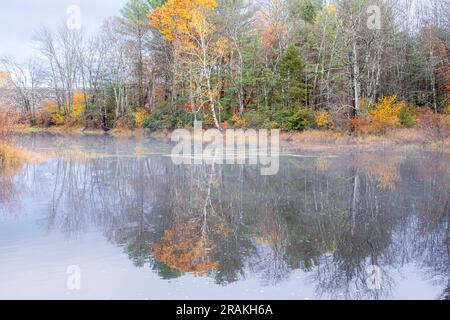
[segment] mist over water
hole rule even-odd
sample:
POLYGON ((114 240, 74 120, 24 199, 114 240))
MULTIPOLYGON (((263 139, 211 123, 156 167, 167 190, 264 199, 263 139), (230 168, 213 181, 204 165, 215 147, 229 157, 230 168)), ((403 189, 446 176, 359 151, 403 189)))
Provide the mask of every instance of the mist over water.
POLYGON ((28 164, 17 172, 0 176, 0 298, 38 298, 215 299, 437 299, 448 296, 450 256, 449 238, 450 154, 426 151, 374 151, 281 153, 279 174, 272 176, 261 176, 257 165, 174 165, 169 156, 171 146, 154 140, 101 137, 63 137, 31 134, 19 140, 22 145, 47 156, 47 160, 38 164, 28 164), (78 265, 81 271, 81 290, 68 290, 66 269, 69 265, 78 265), (372 289, 367 282, 371 265, 380 269, 380 288, 372 289))

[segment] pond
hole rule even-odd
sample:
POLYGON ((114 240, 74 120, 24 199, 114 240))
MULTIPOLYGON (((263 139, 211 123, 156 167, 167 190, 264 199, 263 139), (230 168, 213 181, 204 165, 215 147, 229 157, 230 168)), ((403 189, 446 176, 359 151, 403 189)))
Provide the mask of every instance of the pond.
POLYGON ((171 146, 154 140, 141 138, 114 138, 106 136, 66 137, 36 134, 17 138, 17 144, 45 155, 45 161, 25 165, 17 172, 0 174, 0 298, 17 299, 331 299, 439 299, 449 295, 450 255, 449 221, 450 203, 450 154, 420 150, 398 151, 349 151, 281 152, 279 174, 272 176, 262 176, 257 165, 175 165, 170 158, 171 146), (69 282, 73 265, 79 277, 78 287, 72 288, 69 282))

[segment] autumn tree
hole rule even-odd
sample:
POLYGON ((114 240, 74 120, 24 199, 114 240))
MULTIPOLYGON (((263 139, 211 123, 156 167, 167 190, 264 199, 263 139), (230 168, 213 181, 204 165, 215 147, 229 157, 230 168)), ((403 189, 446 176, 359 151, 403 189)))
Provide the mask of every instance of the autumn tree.
POLYGON ((218 103, 218 96, 217 87, 213 82, 213 75, 215 64, 223 55, 227 47, 226 40, 216 36, 213 24, 211 22, 211 18, 217 5, 216 0, 182 1, 168 0, 164 5, 155 9, 149 16, 152 26, 158 29, 163 36, 165 40, 171 42, 175 48, 177 58, 174 63, 179 63, 192 69, 194 74, 197 78, 200 96, 200 106, 202 109, 206 106, 211 112, 215 127, 220 128, 219 120, 217 111, 218 103))

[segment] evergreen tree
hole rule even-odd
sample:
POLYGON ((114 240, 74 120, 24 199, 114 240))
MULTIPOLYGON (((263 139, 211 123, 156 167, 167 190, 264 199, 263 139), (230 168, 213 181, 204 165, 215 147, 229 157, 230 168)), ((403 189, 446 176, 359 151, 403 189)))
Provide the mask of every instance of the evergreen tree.
POLYGON ((279 66, 279 77, 277 94, 278 102, 282 103, 284 107, 290 107, 303 105, 305 96, 304 73, 305 65, 299 54, 297 49, 294 45, 290 45, 282 55, 279 66))

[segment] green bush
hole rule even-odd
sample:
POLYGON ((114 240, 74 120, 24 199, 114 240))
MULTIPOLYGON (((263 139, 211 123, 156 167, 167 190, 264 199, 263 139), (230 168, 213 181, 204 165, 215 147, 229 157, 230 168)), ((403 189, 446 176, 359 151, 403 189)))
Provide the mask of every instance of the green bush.
POLYGON ((413 127, 416 123, 416 118, 415 113, 413 108, 408 107, 404 106, 400 111, 400 112, 399 116, 401 125, 408 128, 413 127))
POLYGON ((286 124, 286 129, 289 131, 304 130, 313 127, 315 124, 315 116, 313 112, 309 110, 303 109, 301 109, 289 118, 286 124))
POLYGON ((245 119, 248 127, 253 128, 259 128, 263 127, 264 124, 266 119, 266 115, 262 112, 254 111, 248 111, 244 116, 245 119))
POLYGON ((193 117, 192 113, 182 111, 178 113, 176 117, 176 127, 179 129, 191 127, 193 126, 193 117))
POLYGON ((295 110, 290 108, 284 108, 280 111, 276 112, 273 116, 273 123, 275 128, 280 129, 286 129, 286 126, 290 118, 295 114, 295 110))
POLYGON ((159 129, 162 129, 170 127, 170 120, 165 114, 162 109, 156 109, 150 113, 144 120, 142 124, 142 128, 149 131, 153 132, 159 129))

